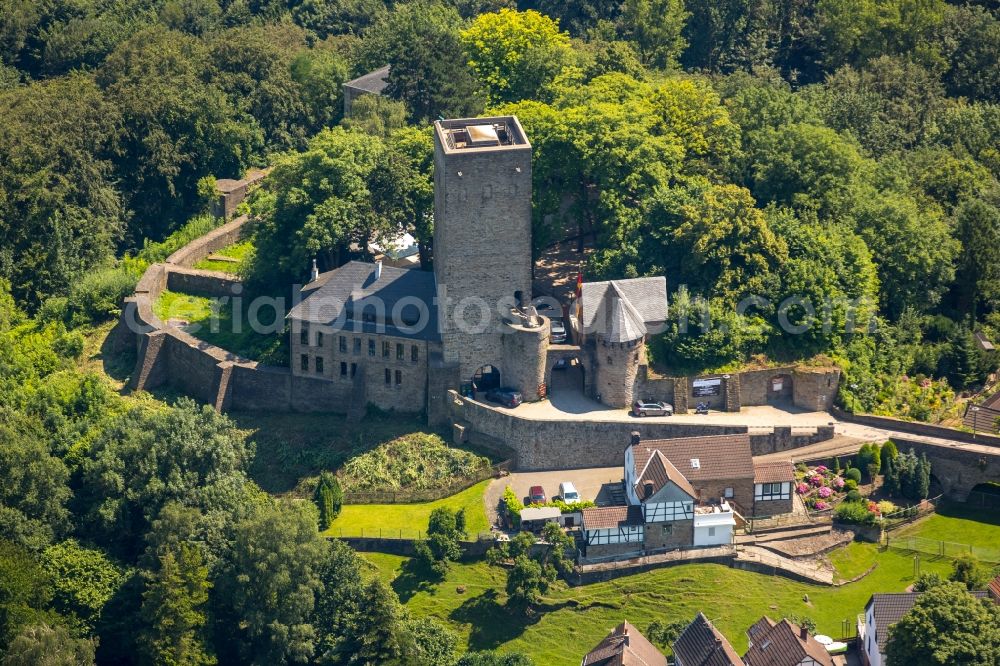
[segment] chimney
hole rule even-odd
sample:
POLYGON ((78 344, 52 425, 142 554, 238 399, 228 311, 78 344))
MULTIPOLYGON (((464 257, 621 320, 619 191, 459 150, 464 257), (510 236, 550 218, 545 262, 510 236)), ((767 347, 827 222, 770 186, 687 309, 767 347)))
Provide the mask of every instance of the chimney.
POLYGON ((643 499, 647 499, 653 495, 653 491, 654 485, 652 481, 645 481, 643 488, 643 499))
POLYGON ((800 636, 803 641, 806 641, 808 638, 808 631, 806 627, 801 625, 800 630, 800 636))
POLYGON ((314 282, 318 279, 319 273, 316 259, 314 257, 312 261, 312 266, 310 276, 310 282, 314 282))
POLYGON ((378 260, 375 264, 375 268, 374 277, 375 281, 379 280, 381 276, 382 268, 382 260, 378 260))
POLYGON ((639 431, 631 431, 631 445, 635 446, 639 444, 641 440, 641 435, 639 431))

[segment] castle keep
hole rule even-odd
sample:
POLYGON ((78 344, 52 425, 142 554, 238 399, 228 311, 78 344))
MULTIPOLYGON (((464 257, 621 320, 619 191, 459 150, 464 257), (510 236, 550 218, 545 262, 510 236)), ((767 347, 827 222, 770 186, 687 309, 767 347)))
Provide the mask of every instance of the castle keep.
POLYGON ((664 323, 667 313, 665 278, 650 278, 583 284, 577 310, 569 319, 577 345, 551 344, 549 319, 532 308, 532 270, 531 145, 516 116, 444 120, 434 122, 435 178, 433 273, 354 261, 324 274, 316 273, 302 291, 302 301, 290 311, 292 375, 342 383, 351 387, 353 398, 386 409, 427 412, 431 422, 447 419, 446 392, 450 389, 482 391, 501 386, 517 389, 528 402, 544 398, 555 362, 571 363, 583 373, 582 389, 611 407, 629 406, 635 394, 640 366, 645 366, 645 340, 650 328, 664 323))

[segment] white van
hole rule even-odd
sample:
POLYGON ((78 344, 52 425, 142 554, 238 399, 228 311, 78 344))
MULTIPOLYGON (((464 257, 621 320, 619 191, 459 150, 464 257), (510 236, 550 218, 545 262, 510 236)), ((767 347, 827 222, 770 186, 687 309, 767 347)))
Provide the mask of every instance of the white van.
POLYGON ((564 482, 559 484, 559 494, 563 501, 568 504, 576 503, 580 501, 579 493, 571 482, 564 482))

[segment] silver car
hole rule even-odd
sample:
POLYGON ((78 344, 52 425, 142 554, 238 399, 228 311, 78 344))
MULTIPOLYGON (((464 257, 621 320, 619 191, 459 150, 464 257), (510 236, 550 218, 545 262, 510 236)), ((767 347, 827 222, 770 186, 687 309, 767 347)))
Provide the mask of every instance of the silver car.
POLYGON ((656 416, 672 416, 674 411, 672 405, 664 402, 640 401, 636 401, 633 406, 632 413, 635 417, 656 416))
POLYGON ((550 319, 550 342, 553 344, 562 344, 566 342, 567 336, 565 325, 561 319, 550 319))

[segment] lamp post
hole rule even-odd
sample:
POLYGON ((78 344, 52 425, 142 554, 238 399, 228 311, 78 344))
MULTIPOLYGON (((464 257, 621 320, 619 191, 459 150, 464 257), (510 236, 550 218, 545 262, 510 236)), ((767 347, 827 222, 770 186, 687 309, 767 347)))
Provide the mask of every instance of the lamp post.
POLYGON ((978 413, 980 410, 980 406, 976 405, 972 405, 970 409, 973 413, 973 436, 975 439, 977 429, 978 413))

